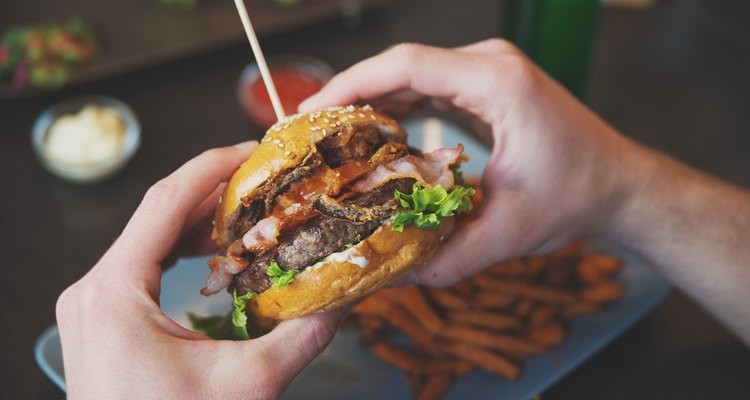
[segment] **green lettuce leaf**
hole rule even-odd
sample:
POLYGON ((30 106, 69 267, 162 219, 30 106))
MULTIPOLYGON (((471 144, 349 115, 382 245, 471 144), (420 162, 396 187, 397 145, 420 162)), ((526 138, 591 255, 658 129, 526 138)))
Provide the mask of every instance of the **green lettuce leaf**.
POLYGON ((421 229, 437 229, 442 227, 443 218, 470 211, 472 206, 470 198, 475 192, 474 188, 457 185, 447 191, 438 185, 433 188, 427 188, 415 183, 411 194, 406 194, 396 190, 394 194, 404 209, 397 212, 392 223, 392 230, 402 232, 406 225, 413 225, 421 229))
POLYGON ((231 313, 223 316, 219 315, 206 316, 202 316, 188 312, 188 318, 194 331, 200 332, 209 337, 216 340, 238 340, 242 339, 237 334, 237 329, 232 323, 232 317, 231 313))
POLYGON ((247 301, 257 294, 253 292, 238 297, 234 291, 233 296, 233 311, 225 315, 202 316, 191 313, 188 313, 188 318, 194 330, 216 340, 246 340, 250 338, 247 325, 248 321, 245 312, 247 301))
POLYGON ((266 271, 267 275, 271 277, 274 287, 284 287, 293 281, 295 276, 300 272, 296 270, 291 270, 285 271, 281 269, 277 262, 274 261, 268 265, 266 271))
POLYGON ((247 316, 245 312, 247 302, 257 294, 253 292, 249 292, 244 295, 238 297, 235 290, 233 293, 233 310, 231 313, 231 320, 236 329, 236 331, 241 339, 245 340, 250 338, 247 327, 247 316))

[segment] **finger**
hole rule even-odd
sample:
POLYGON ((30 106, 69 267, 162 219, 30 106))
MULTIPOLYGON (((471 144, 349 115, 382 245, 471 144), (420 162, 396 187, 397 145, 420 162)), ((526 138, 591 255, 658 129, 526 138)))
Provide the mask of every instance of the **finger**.
POLYGON ((201 256, 215 253, 219 250, 219 246, 211 237, 211 228, 210 228, 197 232, 183 240, 176 248, 175 254, 179 257, 190 257, 201 256))
MULTIPOLYGON (((382 53, 358 63, 332 78, 321 91, 301 104, 299 108, 303 111, 308 111, 334 105, 351 104, 361 100, 373 99, 401 89, 413 89, 419 93, 430 96, 451 97, 456 94, 455 89, 439 79, 419 79, 420 73, 424 72, 421 66, 439 60, 446 61, 448 50, 412 44, 395 46, 382 53), (417 52, 422 53, 423 58, 418 57, 417 52)), ((437 75, 432 73, 427 78, 437 75)))
POLYGON ((204 200, 187 218, 180 238, 168 256, 163 259, 161 263, 164 271, 170 268, 179 258, 200 256, 213 253, 218 250, 218 246, 211 237, 213 214, 219 197, 223 193, 223 189, 225 185, 221 184, 217 188, 214 193, 204 200))
POLYGON ((511 213, 506 210, 522 210, 511 204, 519 203, 505 196, 500 200, 498 196, 483 206, 485 210, 490 209, 491 213, 483 212, 474 220, 464 225, 452 234, 446 242, 441 245, 432 259, 424 266, 414 271, 399 283, 401 285, 411 283, 416 283, 432 286, 443 287, 448 286, 474 275, 504 259, 514 256, 524 245, 523 241, 526 237, 523 224, 511 213))
POLYGON ((284 321, 274 328, 271 332, 248 344, 264 351, 272 353, 274 376, 285 386, 307 365, 326 348, 334 336, 338 326, 345 313, 342 308, 331 312, 311 314, 297 319, 284 321))
POLYGON ((378 98, 373 100, 370 104, 374 107, 382 103, 392 103, 415 104, 419 104, 425 102, 427 98, 426 96, 411 89, 401 89, 394 92, 388 93, 378 98))
POLYGON ((206 255, 214 253, 220 248, 211 237, 213 215, 219 198, 222 194, 226 185, 222 183, 217 188, 212 194, 208 197, 188 216, 180 239, 167 257, 162 262, 162 270, 167 271, 179 258, 186 257, 194 257, 206 255))
POLYGON ((103 268, 111 269, 110 273, 120 274, 130 279, 146 282, 152 295, 157 293, 161 270, 158 265, 170 252, 183 231, 188 216, 212 193, 221 182, 225 182, 248 156, 251 151, 257 146, 257 142, 247 142, 240 145, 209 150, 189 161, 179 169, 150 188, 121 235, 100 263, 103 268))
POLYGON ((211 228, 209 224, 205 229, 193 232, 189 235, 180 240, 173 250, 161 263, 163 272, 170 268, 176 263, 178 259, 188 257, 196 257, 208 255, 216 253, 219 249, 218 245, 211 237, 211 228))
POLYGON ((186 219, 185 230, 187 232, 197 226, 201 226, 207 222, 212 220, 215 209, 219 199, 223 192, 226 185, 222 183, 216 187, 216 189, 193 210, 186 219))
POLYGON ((490 38, 464 46, 456 47, 455 50, 468 53, 483 54, 501 54, 505 53, 520 54, 521 52, 514 44, 506 40, 497 38, 490 38))
MULTIPOLYGON (((477 68, 487 68, 486 63, 479 62, 475 56, 444 49, 413 44, 403 44, 356 64, 335 77, 319 92, 300 105, 300 111, 308 111, 334 105, 350 104, 377 98, 389 93, 404 89, 410 89, 424 96, 449 99, 457 106, 479 115, 485 112, 484 108, 488 103, 490 93, 496 96, 498 92, 489 90, 487 81, 495 78, 495 74, 481 74, 482 82, 477 84, 477 68)), ((492 67, 502 69, 502 63, 492 67)))
POLYGON ((425 96, 410 89, 403 89, 390 93, 367 102, 377 111, 386 114, 398 120, 405 119, 419 114, 423 112, 427 109, 430 100, 425 96))
POLYGON ((416 116, 422 113, 425 108, 423 105, 419 104, 406 103, 384 102, 372 106, 377 112, 388 115, 397 120, 402 120, 416 116))

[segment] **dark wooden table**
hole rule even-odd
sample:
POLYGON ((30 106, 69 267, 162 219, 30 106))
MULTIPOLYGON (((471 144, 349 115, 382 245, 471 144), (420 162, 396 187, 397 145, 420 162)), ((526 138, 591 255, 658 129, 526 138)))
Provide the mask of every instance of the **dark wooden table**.
MULTIPOLYGON (((252 56, 245 45, 219 50, 206 55, 32 99, 0 102, 0 225, 2 229, 0 277, 0 398, 63 398, 63 394, 42 373, 33 359, 33 346, 40 333, 54 322, 54 306, 58 294, 88 270, 121 230, 147 187, 204 149, 260 137, 262 132, 245 120, 234 96, 236 77, 252 56), (79 186, 63 182, 45 172, 35 158, 29 144, 29 131, 34 118, 43 108, 64 97, 92 93, 112 95, 132 106, 143 126, 143 147, 124 171, 107 182, 91 186, 79 186)), ((592 107, 625 133, 721 177, 748 187, 750 182, 750 8, 744 1, 661 0, 656 8, 645 11, 607 9, 603 13, 591 94, 592 107)), ((745 398, 750 392, 750 351, 682 293, 676 291, 652 313, 616 341, 545 393, 544 399, 667 399, 745 398)), ((497 35, 500 18, 499 4, 491 0, 458 2, 447 0, 410 0, 370 13, 356 30, 333 23, 264 39, 266 53, 299 53, 320 57, 339 70, 398 41, 416 41, 449 47, 497 35)))

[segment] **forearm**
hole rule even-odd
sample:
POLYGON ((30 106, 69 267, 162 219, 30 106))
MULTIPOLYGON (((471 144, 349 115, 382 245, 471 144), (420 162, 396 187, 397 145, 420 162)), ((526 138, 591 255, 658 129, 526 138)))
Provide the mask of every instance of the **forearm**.
POLYGON ((745 343, 750 344, 750 243, 750 193, 699 172, 664 155, 635 146, 632 154, 632 170, 626 173, 625 181, 631 195, 609 225, 608 237, 630 248, 648 260, 679 287, 689 294, 739 335, 745 343))

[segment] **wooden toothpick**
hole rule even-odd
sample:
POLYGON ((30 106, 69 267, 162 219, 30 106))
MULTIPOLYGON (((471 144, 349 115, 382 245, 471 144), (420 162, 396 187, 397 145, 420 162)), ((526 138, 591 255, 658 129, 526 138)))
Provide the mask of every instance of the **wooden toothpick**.
POLYGON ((430 117, 425 120, 423 127, 423 142, 422 151, 425 153, 430 153, 443 147, 443 139, 442 124, 440 120, 434 117, 430 117))
POLYGON ((285 112, 283 108, 261 49, 256 35, 243 0, 235 0, 235 3, 256 60, 260 72, 268 93, 278 121, 285 117, 285 112))

